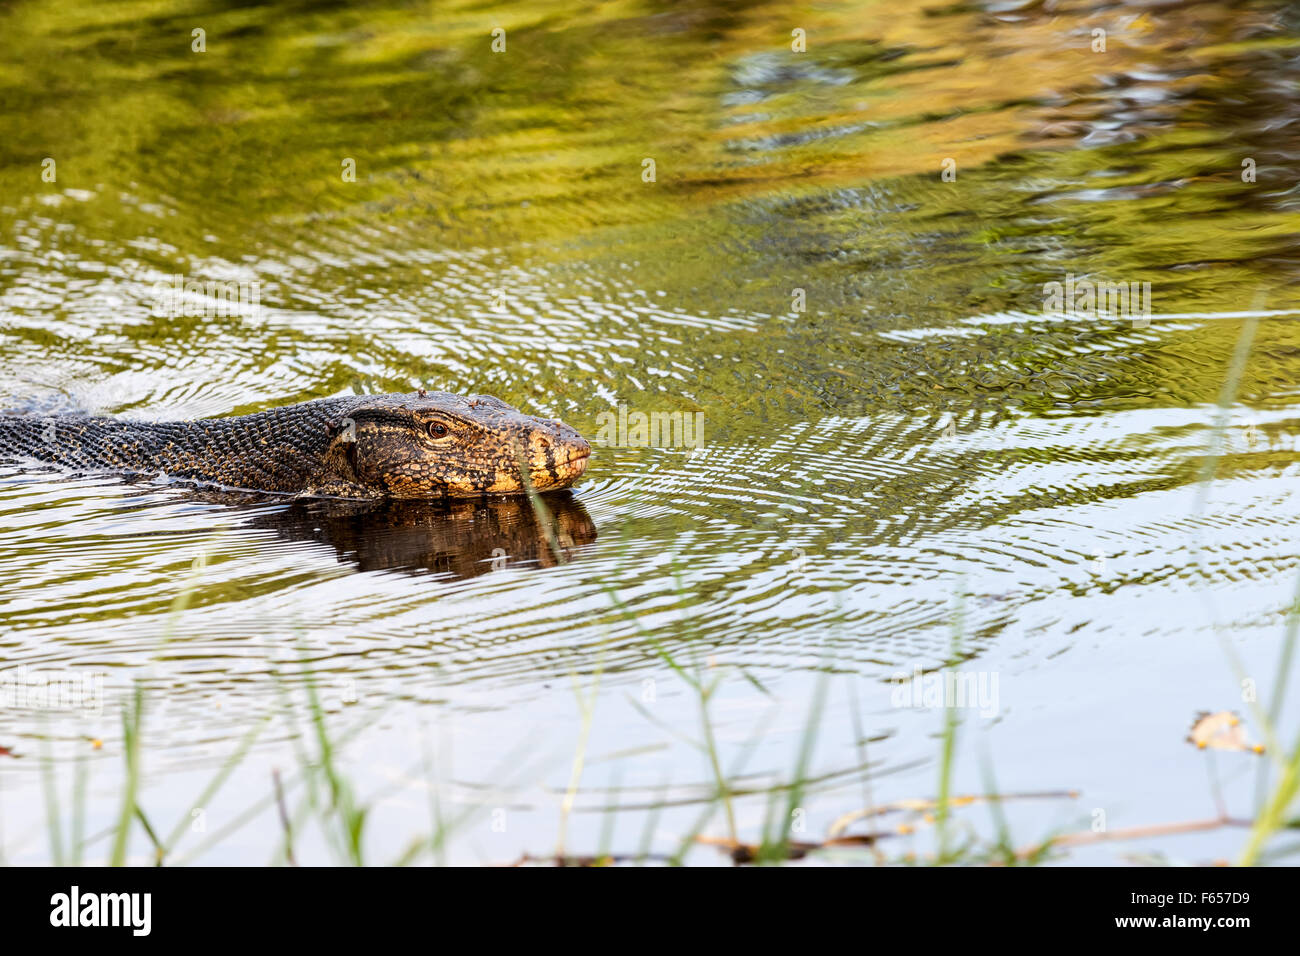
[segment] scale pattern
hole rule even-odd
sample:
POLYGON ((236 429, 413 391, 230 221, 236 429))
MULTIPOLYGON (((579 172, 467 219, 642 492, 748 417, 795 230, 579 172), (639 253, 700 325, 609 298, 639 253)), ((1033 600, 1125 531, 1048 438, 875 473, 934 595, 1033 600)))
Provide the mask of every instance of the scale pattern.
POLYGON ((590 447, 573 429, 557 421, 528 416, 495 398, 422 392, 413 394, 356 396, 311 401, 236 417, 166 422, 146 422, 82 416, 0 416, 0 456, 13 460, 37 461, 84 472, 105 471, 138 475, 161 475, 196 483, 279 493, 365 498, 430 498, 523 493, 520 458, 528 463, 530 479, 539 491, 567 487, 584 472, 590 447))

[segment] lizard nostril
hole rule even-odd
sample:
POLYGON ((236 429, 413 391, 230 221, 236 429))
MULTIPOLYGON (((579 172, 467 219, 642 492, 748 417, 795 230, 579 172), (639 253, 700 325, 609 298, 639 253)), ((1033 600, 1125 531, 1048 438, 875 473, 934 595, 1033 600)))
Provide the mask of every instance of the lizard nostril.
POLYGON ((543 437, 539 437, 539 443, 540 447, 544 450, 550 447, 550 442, 547 438, 543 437))

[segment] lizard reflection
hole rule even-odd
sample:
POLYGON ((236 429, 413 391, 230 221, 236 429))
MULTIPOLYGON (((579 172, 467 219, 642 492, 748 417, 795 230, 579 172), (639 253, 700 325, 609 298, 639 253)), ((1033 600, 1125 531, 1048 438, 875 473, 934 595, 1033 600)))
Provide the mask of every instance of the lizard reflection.
MULTIPOLYGON (((377 501, 354 501, 323 499, 295 499, 285 507, 255 515, 245 527, 270 530, 290 541, 312 541, 333 547, 340 562, 355 564, 361 571, 396 570, 412 573, 433 572, 467 578, 508 567, 550 567, 572 560, 577 549, 596 540, 596 527, 583 505, 567 491, 540 497, 550 520, 550 533, 527 497, 428 501, 389 499, 377 501)), ((195 497, 233 504, 238 498, 198 492, 195 497)))

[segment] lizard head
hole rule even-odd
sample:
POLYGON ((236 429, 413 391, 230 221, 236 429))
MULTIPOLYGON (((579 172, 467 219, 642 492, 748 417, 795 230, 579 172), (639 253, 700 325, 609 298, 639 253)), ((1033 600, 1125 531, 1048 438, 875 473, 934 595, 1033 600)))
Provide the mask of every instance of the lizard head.
MULTIPOLYGON (((493 397, 420 392, 404 395, 377 395, 358 398, 341 417, 329 423, 328 468, 341 487, 359 486, 366 496, 411 499, 526 494, 525 476, 536 492, 568 488, 586 471, 591 447, 574 429, 557 420, 532 417, 493 397)), ((320 490, 330 494, 328 484, 320 490)))

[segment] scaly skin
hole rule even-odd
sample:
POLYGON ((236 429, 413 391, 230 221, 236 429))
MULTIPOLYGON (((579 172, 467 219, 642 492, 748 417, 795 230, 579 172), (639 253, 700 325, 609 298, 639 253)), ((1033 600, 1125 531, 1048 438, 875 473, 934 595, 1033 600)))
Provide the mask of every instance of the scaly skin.
POLYGON ((422 499, 523 494, 526 490, 520 470, 521 456, 535 491, 568 488, 586 469, 590 447, 575 430, 559 422, 525 415, 496 398, 422 392, 323 399, 237 417, 158 423, 87 417, 0 416, 0 457, 35 460, 86 472, 160 474, 194 483, 305 496, 422 499))

